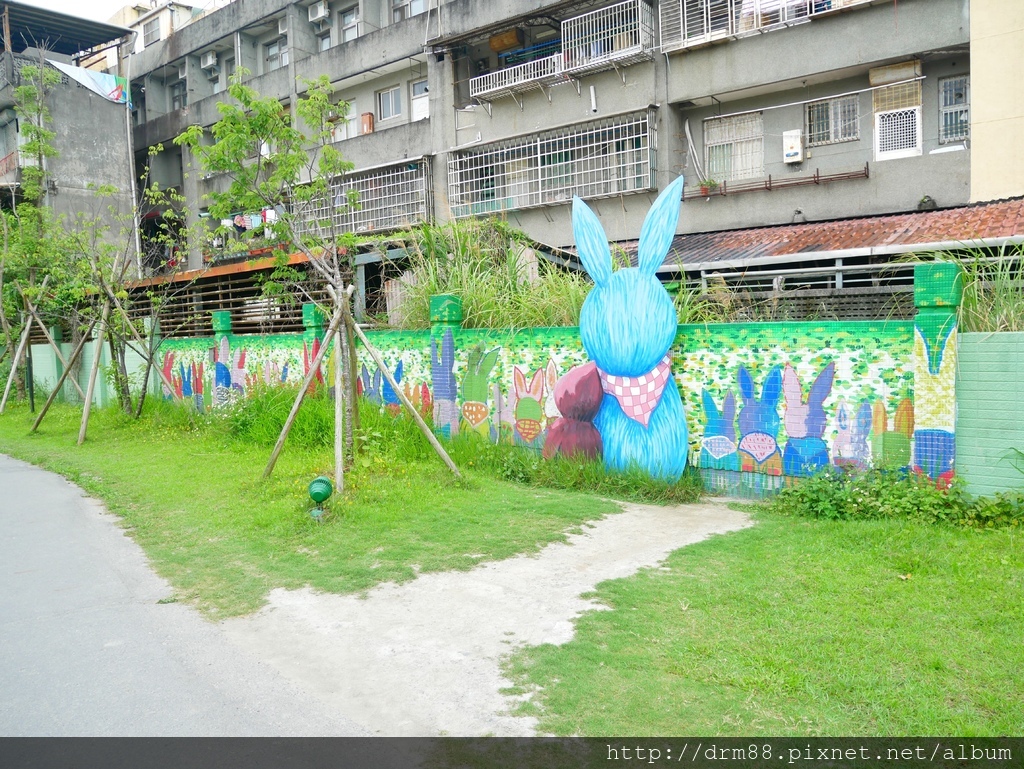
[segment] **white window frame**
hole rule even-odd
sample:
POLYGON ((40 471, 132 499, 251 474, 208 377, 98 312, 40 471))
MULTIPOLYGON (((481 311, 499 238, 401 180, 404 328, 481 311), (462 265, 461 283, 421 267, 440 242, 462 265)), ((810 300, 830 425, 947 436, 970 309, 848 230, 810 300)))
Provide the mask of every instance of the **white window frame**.
POLYGON ((400 118, 402 114, 401 103, 401 98, 402 86, 398 84, 377 92, 376 95, 377 117, 379 122, 400 118), (385 97, 389 105, 390 114, 385 115, 385 97))
POLYGON ((845 96, 829 98, 808 103, 805 109, 805 127, 808 147, 825 145, 860 140, 860 97, 858 93, 845 96), (847 111, 852 108, 852 118, 847 111), (812 114, 820 110, 819 115, 812 114), (827 120, 827 126, 822 126, 827 120))
POLYGON ((410 119, 414 121, 429 118, 429 84, 426 78, 416 81, 411 81, 409 85, 410 93, 410 119), (417 87, 423 86, 422 93, 417 94, 417 87))
POLYGON ((282 36, 269 42, 264 45, 266 69, 267 72, 273 71, 289 64, 289 53, 287 36, 282 36), (272 49, 276 49, 274 53, 270 53, 272 49))
POLYGON ((704 124, 704 142, 705 170, 708 178, 719 182, 761 178, 765 177, 764 152, 764 124, 762 112, 753 112, 725 117, 705 119, 704 124))
POLYGON ((359 5, 354 5, 340 10, 338 14, 339 34, 339 42, 344 43, 356 39, 359 35, 359 5), (352 14, 347 22, 346 15, 352 14))
POLYGON ((344 141, 359 135, 360 123, 359 117, 355 100, 341 100, 348 104, 346 116, 338 118, 333 124, 331 131, 332 141, 337 142, 344 141))
POLYGON ((317 34, 318 44, 318 51, 323 52, 329 50, 332 46, 332 34, 329 28, 324 32, 317 34))
POLYGON ((427 0, 392 0, 392 21, 395 23, 426 12, 429 8, 427 0))
POLYGON ((969 73, 961 74, 938 79, 939 103, 939 144, 960 143, 970 137, 970 80, 969 73), (953 135, 946 132, 946 116, 955 115, 963 112, 964 120, 959 123, 965 127, 953 135), (964 100, 958 103, 956 102, 948 103, 948 98, 957 81, 963 81, 964 100))
POLYGON ((143 25, 143 49, 160 40, 161 27, 159 16, 147 22, 143 25))
POLYGON ((874 149, 875 161, 880 161, 913 157, 922 155, 921 106, 913 106, 898 109, 875 112, 874 149), (886 123, 893 123, 899 115, 913 119, 914 124, 911 128, 914 134, 914 146, 901 146, 895 149, 884 149, 885 141, 883 134, 894 129, 886 123))

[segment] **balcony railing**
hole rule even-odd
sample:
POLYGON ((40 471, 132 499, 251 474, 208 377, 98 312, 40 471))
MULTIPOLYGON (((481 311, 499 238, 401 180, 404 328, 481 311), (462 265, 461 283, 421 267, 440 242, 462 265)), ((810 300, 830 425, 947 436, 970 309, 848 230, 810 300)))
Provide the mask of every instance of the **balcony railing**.
POLYGON ((475 77, 470 80, 470 95, 479 99, 497 98, 540 87, 567 82, 572 77, 626 65, 653 58, 655 45, 653 9, 645 0, 626 0, 564 21, 561 25, 561 52, 475 77))
POLYGON ((795 23, 851 7, 873 3, 879 0, 661 0, 660 9, 661 47, 665 51, 697 46, 795 23))
POLYGON ((470 95, 475 98, 483 98, 511 94, 547 85, 552 85, 567 81, 563 69, 563 56, 561 52, 552 55, 472 78, 470 82, 470 95))
POLYGON ((654 47, 654 24, 652 7, 641 0, 626 0, 611 6, 596 10, 562 22, 562 36, 566 71, 575 74, 597 71, 652 58, 654 47))
POLYGON ((17 183, 18 179, 19 159, 19 152, 16 150, 3 157, 0 161, 0 185, 6 186, 17 183))
POLYGON ((471 150, 450 153, 448 163, 449 199, 453 216, 458 218, 569 202, 574 194, 584 198, 608 197, 651 190, 655 188, 656 115, 652 109, 475 147, 471 150))
POLYGON ((330 198, 310 202, 300 214, 300 234, 325 236, 333 232, 379 232, 400 229, 427 221, 431 211, 430 198, 429 161, 426 157, 395 164, 356 171, 336 180, 331 184, 330 198))

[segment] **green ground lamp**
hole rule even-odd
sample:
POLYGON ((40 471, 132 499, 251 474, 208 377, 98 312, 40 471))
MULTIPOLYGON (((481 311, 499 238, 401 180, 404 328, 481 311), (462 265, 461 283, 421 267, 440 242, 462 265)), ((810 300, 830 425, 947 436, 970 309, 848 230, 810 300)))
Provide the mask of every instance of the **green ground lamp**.
POLYGON ((308 489, 309 496, 316 506, 310 511, 310 515, 319 522, 324 514, 323 504, 333 494, 333 487, 331 482, 327 477, 319 476, 310 482, 308 489))

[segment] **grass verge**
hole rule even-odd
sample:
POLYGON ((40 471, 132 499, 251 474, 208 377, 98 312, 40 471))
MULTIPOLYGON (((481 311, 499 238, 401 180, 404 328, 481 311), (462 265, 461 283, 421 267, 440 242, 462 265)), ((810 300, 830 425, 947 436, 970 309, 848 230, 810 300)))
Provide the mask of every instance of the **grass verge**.
POLYGON ((207 614, 220 617, 248 613, 260 607, 269 589, 310 587, 331 592, 360 592, 382 582, 411 580, 417 571, 466 570, 481 562, 538 550, 583 522, 617 510, 617 504, 573 491, 522 487, 467 467, 467 483, 457 485, 440 461, 424 452, 398 460, 386 451, 369 452, 347 477, 348 492, 343 500, 334 499, 331 518, 319 525, 310 516, 306 485, 316 474, 331 474, 331 454, 320 447, 286 449, 270 481, 260 477, 270 451, 264 446, 232 437, 228 418, 202 419, 158 402, 144 420, 132 424, 110 410, 96 411, 85 445, 75 445, 81 410, 56 406, 37 435, 27 435, 31 420, 24 406, 13 406, 0 421, 0 451, 64 475, 104 501, 146 552, 156 570, 173 584, 178 600, 191 601, 207 614))
POLYGON ((676 551, 662 568, 602 584, 593 596, 612 610, 591 612, 577 621, 576 636, 568 645, 532 647, 514 654, 508 668, 520 691, 535 692, 522 711, 540 717, 540 731, 560 735, 795 735, 800 736, 953 734, 964 736, 1014 735, 1024 732, 1024 646, 1019 642, 1024 630, 1024 559, 1019 531, 979 531, 901 520, 843 522, 793 519, 761 511, 758 526, 676 551))

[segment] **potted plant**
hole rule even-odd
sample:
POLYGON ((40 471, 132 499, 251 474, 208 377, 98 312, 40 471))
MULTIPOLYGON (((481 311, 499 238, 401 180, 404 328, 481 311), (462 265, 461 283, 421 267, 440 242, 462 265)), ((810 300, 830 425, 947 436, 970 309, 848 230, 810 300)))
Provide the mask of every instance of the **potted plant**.
POLYGON ((712 178, 704 178, 706 179, 701 179, 699 183, 701 195, 706 197, 719 187, 719 183, 712 178))

